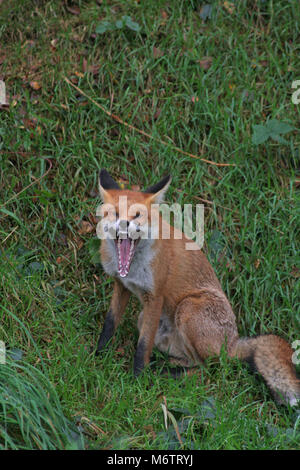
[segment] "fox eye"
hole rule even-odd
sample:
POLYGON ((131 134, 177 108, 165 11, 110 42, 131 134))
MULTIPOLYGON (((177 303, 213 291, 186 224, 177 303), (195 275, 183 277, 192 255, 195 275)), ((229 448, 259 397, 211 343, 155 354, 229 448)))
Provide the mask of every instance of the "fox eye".
POLYGON ((117 211, 115 214, 109 211, 104 211, 102 217, 103 215, 103 218, 114 216, 117 218, 119 218, 119 214, 117 211))

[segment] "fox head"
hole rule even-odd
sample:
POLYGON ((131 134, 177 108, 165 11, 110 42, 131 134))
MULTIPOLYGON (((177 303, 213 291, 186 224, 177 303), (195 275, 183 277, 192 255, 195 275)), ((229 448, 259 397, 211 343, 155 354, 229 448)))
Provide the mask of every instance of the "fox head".
MULTIPOLYGON (((103 203, 100 207, 100 214, 102 218, 100 224, 100 238, 108 240, 107 242, 114 245, 118 261, 118 272, 121 277, 126 277, 128 273, 137 248, 142 239, 151 239, 153 236, 154 225, 153 218, 153 212, 154 204, 158 204, 162 201, 164 194, 168 188, 172 178, 168 175, 159 182, 143 191, 134 191, 122 189, 106 170, 102 169, 99 176, 99 185, 100 193, 103 203)), ((158 222, 158 218, 154 218, 158 222)))

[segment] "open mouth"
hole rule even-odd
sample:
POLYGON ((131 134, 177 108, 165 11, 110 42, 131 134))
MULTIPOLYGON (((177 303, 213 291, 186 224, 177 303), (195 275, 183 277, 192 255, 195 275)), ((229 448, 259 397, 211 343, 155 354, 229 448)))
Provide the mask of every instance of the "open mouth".
POLYGON ((121 277, 125 277, 128 275, 131 263, 135 252, 136 246, 139 240, 139 239, 134 240, 129 237, 123 239, 119 238, 115 241, 118 257, 118 272, 121 277))

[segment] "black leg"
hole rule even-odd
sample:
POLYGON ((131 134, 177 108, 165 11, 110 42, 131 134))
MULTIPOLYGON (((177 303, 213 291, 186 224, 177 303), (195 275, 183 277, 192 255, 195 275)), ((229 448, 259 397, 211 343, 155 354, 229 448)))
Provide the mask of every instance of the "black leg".
POLYGON ((145 354, 145 343, 144 338, 143 338, 139 340, 137 348, 134 359, 134 375, 135 377, 139 375, 143 369, 145 364, 144 360, 145 354))
POLYGON ((100 355, 99 354, 105 347, 112 337, 114 333, 115 329, 115 324, 113 316, 111 310, 109 310, 106 316, 102 332, 101 333, 99 338, 97 347, 96 351, 96 355, 100 355))

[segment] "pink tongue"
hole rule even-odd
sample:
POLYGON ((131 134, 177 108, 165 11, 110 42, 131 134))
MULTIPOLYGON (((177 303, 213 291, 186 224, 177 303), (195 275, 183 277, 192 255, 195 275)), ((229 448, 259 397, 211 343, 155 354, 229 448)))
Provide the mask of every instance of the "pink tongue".
POLYGON ((130 250, 131 244, 129 239, 128 238, 126 239, 122 239, 120 245, 121 268, 124 270, 125 270, 127 264, 130 258, 130 250))

